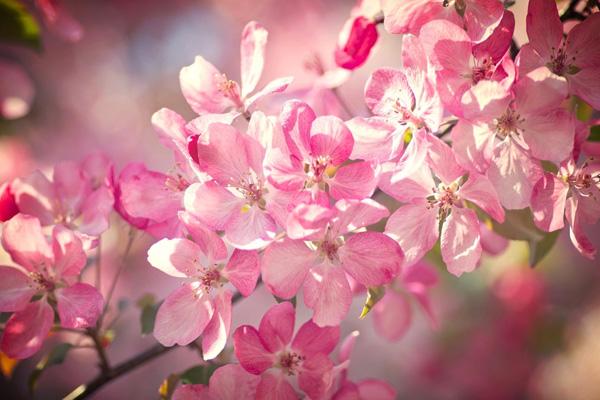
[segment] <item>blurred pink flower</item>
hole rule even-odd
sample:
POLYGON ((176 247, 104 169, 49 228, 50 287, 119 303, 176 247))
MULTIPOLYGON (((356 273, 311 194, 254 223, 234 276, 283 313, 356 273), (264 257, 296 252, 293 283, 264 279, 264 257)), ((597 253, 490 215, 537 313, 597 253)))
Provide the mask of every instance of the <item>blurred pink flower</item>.
POLYGON ((7 119, 15 119, 23 117, 29 112, 34 96, 35 90, 31 79, 25 71, 18 65, 12 62, 4 60, 0 60, 0 117, 7 119))

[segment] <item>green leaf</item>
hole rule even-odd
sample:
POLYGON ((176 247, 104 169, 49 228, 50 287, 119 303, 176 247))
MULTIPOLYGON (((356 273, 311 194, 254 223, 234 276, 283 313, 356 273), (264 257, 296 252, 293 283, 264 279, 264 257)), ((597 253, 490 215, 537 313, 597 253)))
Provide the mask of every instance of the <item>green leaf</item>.
POLYGON ((530 209, 523 209, 521 210, 507 210, 504 223, 500 224, 495 221, 492 221, 494 231, 504 237, 511 240, 538 241, 542 240, 546 233, 538 229, 533 222, 533 218, 530 209))
POLYGON ((210 378, 219 365, 210 364, 206 365, 200 365, 192 367, 183 372, 180 377, 183 384, 203 384, 207 385, 210 378))
POLYGON ((0 0, 0 40, 3 41, 25 46, 32 48, 40 51, 41 47, 40 26, 36 20, 26 9, 21 2, 14 0, 0 0))
POLYGON ((156 314, 161 303, 157 303, 155 304, 147 305, 143 307, 140 318, 141 330, 142 335, 146 335, 153 332, 156 316, 156 314))
POLYGON ((557 230, 546 234, 543 239, 537 242, 529 242, 530 251, 529 258, 529 263, 532 268, 536 266, 551 250, 554 246, 559 236, 561 231, 557 230))
POLYGON ((66 358, 69 351, 73 346, 72 344, 68 343, 60 343, 54 347, 51 351, 40 360, 31 374, 29 378, 28 385, 31 392, 34 391, 38 381, 41 376, 46 369, 54 365, 58 365, 63 363, 66 358))
POLYGON ((366 317, 366 316, 380 300, 384 297, 385 293, 385 289, 382 285, 378 287, 374 287, 368 288, 368 292, 366 300, 359 318, 362 319, 366 317))
POLYGON ((289 299, 281 298, 277 296, 274 295, 274 297, 278 304, 284 302, 289 302, 294 306, 292 307, 296 308, 297 301, 296 300, 296 296, 293 297, 289 299))
POLYGON ((587 139, 588 141, 595 142, 600 142, 600 125, 595 125, 597 126, 592 126, 590 129, 590 134, 587 139))

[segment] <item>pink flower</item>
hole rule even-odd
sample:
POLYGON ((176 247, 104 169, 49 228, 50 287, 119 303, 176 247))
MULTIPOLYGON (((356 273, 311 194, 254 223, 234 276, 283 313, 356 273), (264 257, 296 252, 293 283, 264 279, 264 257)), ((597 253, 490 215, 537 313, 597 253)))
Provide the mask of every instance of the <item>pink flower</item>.
POLYGON ((361 199, 370 197, 376 188, 378 177, 370 162, 356 162, 342 165, 348 161, 353 148, 354 141, 351 133, 341 119, 331 116, 317 117, 311 108, 305 103, 298 101, 290 101, 285 104, 280 118, 285 141, 284 145, 269 152, 266 166, 269 173, 268 179, 271 184, 282 191, 300 193, 306 189, 315 192, 327 190, 333 199, 361 199))
POLYGON ((213 179, 203 183, 195 183, 186 190, 184 201, 185 209, 213 230, 224 231, 226 241, 236 247, 244 249, 255 249, 263 247, 273 239, 278 229, 272 210, 275 206, 273 200, 277 192, 269 185, 263 170, 263 162, 266 150, 256 138, 241 132, 232 126, 219 123, 209 125, 206 132, 198 141, 196 148, 199 169, 213 179))
POLYGON ((249 108, 258 100, 270 94, 284 91, 293 79, 289 77, 273 80, 262 89, 251 96, 259 81, 263 70, 265 51, 268 33, 261 25, 253 21, 247 24, 242 32, 241 47, 241 89, 237 82, 230 80, 215 67, 201 56, 197 56, 193 64, 182 69, 180 73, 180 81, 182 92, 191 108, 200 115, 207 114, 219 114, 232 111, 237 115, 248 112, 249 108))
POLYGON ((552 0, 531 0, 528 7, 527 22, 527 32, 530 42, 522 47, 517 59, 520 73, 527 73, 541 66, 546 66, 555 74, 565 77, 569 86, 569 93, 579 96, 596 109, 600 109, 600 43, 599 39, 600 25, 600 13, 594 13, 577 25, 564 38, 563 31, 563 26, 560 20, 556 3, 552 0))
POLYGON ((435 86, 435 79, 422 45, 417 38, 411 35, 407 35, 402 38, 402 52, 403 70, 391 68, 381 68, 374 71, 367 81, 365 88, 365 100, 367 105, 375 115, 385 117, 391 122, 398 124, 406 124, 414 129, 425 127, 434 132, 438 130, 443 110, 435 86))
POLYGON ((0 184, 0 222, 4 222, 10 219, 14 216, 19 212, 15 199, 13 192, 12 193, 10 182, 0 184))
POLYGON ((84 328, 94 326, 103 308, 103 300, 96 288, 76 280, 86 262, 86 258, 81 241, 74 233, 59 224, 52 229, 52 239, 50 243, 43 234, 39 220, 30 216, 18 214, 3 225, 2 246, 10 255, 18 267, 0 266, 0 312, 14 312, 7 323, 0 347, 9 357, 21 359, 30 357, 40 349, 53 324, 54 316, 52 304, 56 304, 56 308, 62 326, 68 328, 84 328), (32 301, 32 297, 38 295, 42 297, 38 300, 32 301))
POLYGON ((401 339, 407 331, 412 321, 411 299, 416 300, 435 327, 436 321, 430 303, 428 290, 437 284, 438 278, 436 270, 424 261, 419 263, 403 269, 401 273, 386 289, 385 296, 373 307, 373 320, 376 331, 380 336, 390 341, 396 341, 401 339))
POLYGON ((468 172, 457 164, 454 153, 450 147, 439 139, 420 130, 413 139, 398 164, 385 180, 380 188, 404 204, 392 214, 386 223, 386 233, 398 241, 405 255, 407 264, 411 265, 419 261, 436 242, 441 231, 441 249, 442 257, 449 271, 456 276, 472 271, 477 267, 482 251, 480 242, 479 221, 476 213, 467 206, 467 201, 475 204, 500 223, 504 220, 504 211, 500 204, 494 187, 486 177, 475 172, 468 172))
POLYGON ((332 400, 391 400, 395 399, 397 395, 396 390, 385 381, 374 379, 368 379, 355 383, 347 378, 347 371, 350 365, 350 359, 356 340, 359 336, 359 331, 353 331, 341 342, 338 358, 339 364, 334 367, 334 382, 330 390, 332 400))
POLYGON ((532 187, 539 178, 542 171, 538 160, 547 160, 558 163, 569 157, 573 149, 574 137, 574 125, 573 116, 560 106, 566 95, 566 85, 564 79, 552 74, 546 68, 542 67, 520 76, 513 88, 514 96, 506 91, 499 83, 491 81, 483 81, 464 94, 463 102, 465 119, 461 119, 452 131, 452 140, 459 162, 464 166, 482 173, 486 172, 496 188, 503 206, 509 209, 525 208, 529 205, 532 187))
POLYGON ((260 377, 255 399, 297 399, 298 395, 289 380, 296 378, 300 389, 311 399, 323 399, 332 382, 332 373, 333 363, 328 357, 339 340, 339 327, 320 327, 309 321, 303 324, 294 337, 295 310, 290 302, 283 302, 270 308, 262 318, 258 329, 248 325, 239 326, 234 333, 234 351, 242 367, 247 371, 260 377))
POLYGON ((172 400, 254 400, 256 395, 256 391, 260 378, 247 372, 238 364, 228 364, 221 367, 217 368, 210 378, 208 385, 196 384, 187 384, 177 387, 172 396, 172 400))
POLYGON ((347 20, 339 35, 338 41, 334 55, 336 64, 340 67, 351 70, 358 68, 365 63, 372 49, 375 45, 378 39, 378 34, 375 21, 367 15, 353 12, 351 17, 347 20))
POLYGON ((24 71, 22 67, 15 63, 2 60, 0 63, 0 117, 7 119, 15 119, 20 118, 28 114, 32 102, 34 97, 35 91, 32 81, 28 74, 24 71))
POLYGON ((112 174, 112 164, 105 155, 95 154, 87 157, 80 163, 65 161, 58 164, 54 167, 51 179, 47 178, 41 171, 36 171, 24 179, 16 179, 11 186, 20 212, 34 216, 39 219, 43 226, 61 224, 80 233, 84 236, 97 237, 109 227, 109 216, 113 208, 114 199, 112 185, 110 181, 112 174))
POLYGON ((595 224, 600 217, 600 163, 591 163, 585 162, 581 167, 577 167, 574 160, 562 164, 560 170, 556 175, 549 172, 545 173, 535 185, 533 189, 531 204, 535 223, 541 229, 549 232, 564 228, 565 218, 570 228, 570 237, 573 244, 581 254, 591 259, 595 256, 596 250, 584 231, 582 224, 595 224))
POLYGON ((259 260, 256 252, 235 249, 227 261, 227 249, 218 235, 204 227, 190 215, 182 214, 181 218, 194 241, 187 239, 163 239, 152 246, 148 252, 148 261, 154 267, 173 277, 182 278, 186 281, 168 296, 158 310, 153 334, 159 342, 165 346, 186 345, 203 335, 202 344, 204 360, 214 359, 225 347, 231 324, 231 307, 232 293, 223 286, 230 281, 244 296, 250 295, 254 289, 260 271, 259 260))
POLYGON ((504 9, 503 3, 498 0, 451 0, 447 1, 429 0, 382 0, 381 5, 384 15, 384 26, 389 33, 411 33, 417 35, 424 24, 434 19, 446 19, 458 25, 464 26, 471 39, 475 42, 480 42, 488 38, 499 23, 503 15, 504 9))
MULTIPOLYGON (((288 238, 273 243, 266 248, 262 262, 262 278, 268 289, 275 295, 282 298, 292 298, 303 286, 304 301, 308 308, 314 310, 313 321, 320 326, 329 326, 338 325, 348 312, 352 298, 352 294, 346 273, 359 283, 367 287, 378 286, 389 282, 399 273, 403 260, 403 255, 398 244, 380 232, 363 232, 348 234, 374 223, 388 215, 387 209, 373 200, 339 200, 331 210, 319 210, 323 206, 314 205, 301 214, 300 226, 304 227, 304 240, 296 240, 288 238)), ((297 237, 303 237, 299 228, 297 237)))
POLYGON ((514 29, 514 15, 507 10, 500 24, 486 41, 474 45, 465 31, 460 27, 449 21, 443 20, 434 20, 423 26, 419 34, 419 38, 425 50, 435 69, 437 78, 436 86, 444 106, 455 115, 462 116, 462 98, 465 92, 482 80, 494 80, 499 82, 508 89, 512 85, 514 78, 514 65, 508 51, 510 47, 514 29))

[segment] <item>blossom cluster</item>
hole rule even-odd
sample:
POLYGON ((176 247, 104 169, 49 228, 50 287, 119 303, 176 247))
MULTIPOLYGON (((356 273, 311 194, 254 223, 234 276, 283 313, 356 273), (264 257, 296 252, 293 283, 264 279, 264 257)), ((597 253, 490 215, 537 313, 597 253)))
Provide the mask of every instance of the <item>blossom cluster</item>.
POLYGON ((257 22, 249 22, 242 31, 240 80, 233 80, 200 55, 180 72, 181 92, 196 115, 191 121, 164 107, 151 117, 161 143, 173 153, 173 167, 167 172, 149 170, 143 163, 129 163, 117 174, 108 158, 96 154, 81 161, 56 164, 50 177, 39 171, 1 186, 2 245, 15 264, 0 267, 0 312, 13 312, 2 335, 1 350, 12 358, 28 358, 39 350, 54 324, 54 310, 63 328, 95 328, 106 308, 100 291, 78 279, 89 255, 93 254, 114 210, 133 227, 157 238, 146 254, 149 265, 182 282, 158 307, 153 333, 162 346, 199 346, 205 361, 215 360, 230 343, 239 362, 218 367, 207 385, 180 385, 173 395, 177 399, 293 399, 303 395, 311 399, 393 399, 396 391, 380 380, 352 381, 346 376, 357 332, 340 343, 337 358, 332 355, 340 339, 340 324, 347 318, 354 297, 368 291, 365 312, 372 310, 376 330, 389 341, 401 338, 410 324, 411 303, 414 299, 436 324, 428 294, 438 275, 424 257, 437 246, 448 272, 458 277, 478 268, 483 253, 497 254, 506 246, 502 228, 514 210, 529 209, 533 224, 542 232, 553 232, 568 226, 572 243, 581 254, 592 259, 597 251, 583 229, 600 218, 600 165, 585 148, 591 124, 576 119, 572 103, 600 108, 600 13, 593 13, 566 33, 554 0, 530 0, 527 18, 528 42, 515 54, 513 42, 515 18, 501 0, 395 0, 361 1, 356 5, 341 32, 335 52, 336 69, 322 72, 318 86, 327 80, 326 108, 301 97, 279 101, 293 79, 285 76, 258 87, 266 60, 267 30, 257 22), (397 67, 375 68, 364 86, 364 101, 371 115, 349 117, 321 111, 337 104, 335 87, 376 52, 380 25, 403 44, 397 67), (235 296, 249 297, 261 283, 279 302, 268 309, 257 326, 231 326, 235 296), (299 294, 312 316, 294 334, 296 298, 299 294))

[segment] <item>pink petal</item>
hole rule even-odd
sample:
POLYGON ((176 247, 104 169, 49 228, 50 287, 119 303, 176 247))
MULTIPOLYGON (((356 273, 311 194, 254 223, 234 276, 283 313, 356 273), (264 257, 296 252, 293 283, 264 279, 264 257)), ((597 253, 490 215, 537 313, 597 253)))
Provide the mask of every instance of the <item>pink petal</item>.
POLYGON ((85 180, 77 163, 69 161, 64 161, 57 164, 54 168, 52 178, 57 197, 60 202, 64 212, 69 212, 77 215, 87 189, 85 180))
POLYGON ((345 362, 350 360, 352 353, 354 349, 357 338, 361 335, 359 331, 353 331, 346 336, 340 345, 338 360, 341 363, 345 362))
POLYGON ((58 276, 78 276, 88 260, 84 250, 82 241, 76 236, 74 232, 60 225, 53 227, 52 236, 53 242, 52 242, 55 259, 54 268, 58 276))
POLYGON ((260 339, 268 352, 275 353, 281 350, 291 342, 294 330, 295 316, 295 310, 293 305, 289 302, 283 302, 269 308, 260 321, 259 330, 260 339))
POLYGON ((568 80, 570 89, 570 92, 579 96, 591 105, 595 109, 600 109, 600 89, 599 70, 598 66, 584 68, 576 74, 568 76, 568 80))
POLYGON ((568 185, 553 174, 545 172, 541 179, 535 185, 533 189, 531 201, 531 207, 535 224, 541 229, 545 231, 555 231, 564 227, 565 206, 569 189, 568 185))
POLYGON ((296 350, 304 356, 309 358, 317 354, 322 354, 327 355, 331 353, 338 343, 340 336, 340 330, 339 326, 334 326, 320 327, 312 321, 308 321, 302 325, 295 336, 291 346, 292 349, 296 350))
POLYGON ((213 305, 214 311, 211 320, 205 328, 202 337, 202 352, 204 360, 211 360, 217 357, 226 346, 231 326, 232 302, 232 293, 226 290, 215 296, 213 305))
POLYGON ((24 359, 29 357, 39 351, 51 328, 54 317, 54 313, 52 309, 45 300, 41 300, 33 302, 28 305, 24 309, 13 314, 7 322, 4 331, 0 348, 8 357, 18 359, 24 359))
POLYGON ((543 59, 548 62, 554 49, 558 49, 563 39, 563 26, 559 18, 556 2, 552 0, 530 0, 528 7, 526 23, 527 32, 530 44, 543 59))
POLYGON ((371 163, 365 161, 352 163, 341 167, 336 173, 333 179, 328 181, 330 195, 335 199, 359 199, 369 198, 373 193, 376 188, 378 181, 378 177, 375 172, 371 163))
POLYGON ((301 398, 299 396, 283 374, 283 372, 268 371, 262 375, 256 394, 256 400, 297 400, 301 398))
POLYGON ((19 211, 14 194, 13 194, 10 183, 6 182, 0 185, 0 222, 4 222, 10 219, 14 216, 19 213, 19 211))
POLYGON ((227 249, 225 244, 219 235, 212 230, 208 228, 195 217, 187 212, 180 212, 178 215, 193 240, 198 246, 204 254, 206 254, 208 259, 213 260, 222 260, 227 258, 227 249))
POLYGON ((472 57, 472 47, 471 40, 465 31, 457 25, 449 21, 443 20, 433 20, 422 27, 419 33, 419 38, 426 53, 437 70, 445 70, 451 72, 455 75, 461 75, 472 73, 469 61, 472 57))
POLYGON ((64 39, 73 42, 78 42, 83 36, 83 29, 79 22, 71 16, 69 12, 63 7, 62 2, 49 0, 36 0, 35 2, 38 8, 42 11, 45 21, 49 26, 50 30, 59 35, 64 39))
POLYGON ((262 174, 262 163, 264 156, 264 150, 258 142, 248 135, 242 133, 232 126, 220 123, 213 123, 208 127, 207 138, 207 144, 198 144, 198 151, 199 163, 200 168, 221 184, 225 185, 234 183, 237 184, 240 179, 246 178, 251 170, 260 177, 262 174))
POLYGON ((557 163, 557 164, 570 157, 574 144, 574 132, 575 130, 573 116, 567 110, 561 109, 556 110, 528 117, 523 124, 523 137, 529 146, 533 157, 543 160, 548 160, 557 163))
POLYGON ((340 67, 351 70, 357 68, 365 63, 371 50, 377 41, 378 35, 376 25, 369 19, 363 16, 358 16, 348 20, 340 33, 334 56, 336 64, 340 67))
POLYGON ((600 27, 600 16, 595 13, 591 13, 585 20, 577 24, 569 31, 566 46, 567 57, 575 56, 574 64, 578 67, 584 69, 593 69, 600 64, 600 45, 596 40, 598 36, 598 31, 600 27))
POLYGON ((184 384, 177 387, 173 393, 172 400, 212 400, 209 394, 208 387, 202 384, 184 384))
POLYGON ((373 310, 373 320, 376 331, 378 334, 389 341, 396 341, 403 337, 410 326, 412 318, 412 313, 410 305, 407 299, 402 294, 395 292, 392 288, 386 292, 383 299, 376 304, 373 310))
POLYGON ((362 381, 358 384, 358 387, 361 399, 378 400, 392 400, 396 398, 397 394, 395 389, 387 383, 383 381, 379 380, 371 379, 366 380, 362 381))
POLYGON ((492 34, 484 41, 474 46, 473 51, 474 54, 479 60, 487 56, 491 57, 493 62, 496 63, 500 61, 507 53, 511 45, 511 41, 514 33, 515 21, 514 15, 510 10, 505 10, 502 18, 498 26, 494 30, 492 34))
POLYGON ((49 267, 54 264, 54 259, 52 250, 43 233, 40 223, 38 219, 24 214, 18 214, 10 220, 4 223, 2 234, 2 246, 15 262, 30 272, 35 272, 43 266, 49 267))
POLYGON ((120 194, 120 203, 124 211, 129 215, 135 218, 147 218, 157 222, 163 222, 176 216, 177 212, 182 206, 182 191, 174 190, 167 185, 171 178, 164 174, 157 172, 147 170, 143 164, 135 163, 129 163, 121 173, 119 178, 120 194))
POLYGON ((581 225, 582 224, 581 217, 582 212, 579 208, 578 201, 573 196, 572 198, 567 199, 565 211, 565 215, 570 226, 570 238, 574 246, 581 254, 590 259, 594 259, 597 250, 588 238, 581 225))
POLYGON ((57 309, 62 327, 77 329, 90 327, 94 326, 103 309, 104 303, 102 296, 95 287, 84 283, 77 283, 72 286, 56 290, 55 292, 57 300, 57 309))
POLYGON ((314 311, 313 320, 318 326, 332 326, 339 325, 348 312, 352 299, 352 295, 348 281, 342 268, 322 264, 312 268, 306 278, 303 293, 306 306, 314 311))
POLYGON ((0 312, 11 312, 23 309, 29 302, 31 298, 36 292, 30 278, 20 270, 9 266, 0 266, 0 312))
POLYGON ((319 353, 308 358, 303 362, 298 375, 298 385, 307 396, 312 399, 318 399, 323 397, 332 384, 333 374, 332 372, 333 364, 329 358, 323 353, 319 353))
POLYGON ((358 282, 368 287, 377 286, 390 282, 399 272, 404 259, 402 251, 397 242, 380 232, 360 232, 350 237, 345 244, 338 251, 339 256, 344 270, 358 282))
POLYGON ((437 320, 431 306, 429 294, 429 288, 436 285, 438 282, 438 278, 437 271, 430 265, 424 262, 420 262, 408 268, 404 268, 402 276, 402 282, 405 290, 415 298, 423 310, 428 316, 433 327, 437 326, 437 320))
POLYGON ((458 163, 453 149, 447 144, 440 139, 433 135, 428 135, 427 138, 429 145, 428 160, 429 158, 429 165, 434 174, 445 183, 451 183, 466 173, 466 172, 458 163))
POLYGON ((482 248, 484 252, 493 256, 499 255, 503 253, 508 247, 509 243, 508 239, 496 233, 489 227, 485 223, 481 222, 480 225, 480 230, 481 242, 482 248))
POLYGON ((390 117, 397 115, 397 106, 407 110, 413 110, 415 106, 416 100, 405 74, 399 70, 391 68, 381 68, 374 71, 369 78, 365 86, 365 101, 367 105, 375 115, 390 117))
POLYGON ((248 373, 238 364, 227 364, 217 369, 210 378, 209 387, 209 391, 212 399, 217 400, 255 400, 257 387, 260 381, 260 377, 248 373))
POLYGON ((466 119, 475 122, 487 122, 492 120, 505 112, 511 100, 510 92, 499 82, 488 80, 483 80, 464 93, 461 99, 462 116, 466 119))
POLYGON ((241 41, 241 78, 242 88, 241 97, 244 98, 255 89, 263 71, 265 52, 268 36, 268 31, 255 21, 250 21, 243 29, 241 41))
POLYGON ((24 179, 17 179, 12 183, 11 188, 14 194, 17 205, 20 212, 37 217, 43 225, 49 225, 54 223, 55 213, 54 207, 58 201, 56 196, 55 189, 53 185, 44 174, 39 171, 35 171, 24 179))
POLYGON ((77 230, 91 236, 98 236, 108 229, 110 213, 112 212, 114 203, 114 196, 111 190, 106 187, 100 187, 85 198, 81 207, 81 217, 82 221, 77 230))
POLYGON ((286 90, 289 85, 293 82, 293 77, 281 77, 283 78, 278 78, 269 82, 260 90, 253 95, 247 98, 243 105, 247 111, 254 103, 269 95, 282 92, 286 90))
POLYGON ((232 108, 236 108, 241 106, 241 102, 238 84, 232 81, 228 81, 226 77, 210 63, 198 55, 192 64, 181 69, 180 74, 180 84, 183 95, 192 109, 198 114, 223 113, 232 108))
POLYGON ((148 251, 148 255, 147 260, 153 267, 171 276, 182 278, 192 276, 197 272, 199 268, 208 266, 201 263, 205 260, 204 255, 199 246, 193 242, 187 239, 162 239, 152 245, 148 251))
POLYGON ((428 203, 424 200, 414 204, 407 204, 402 206, 391 215, 386 224, 385 233, 394 239, 398 242, 404 254, 405 260, 405 265, 412 265, 423 257, 427 251, 431 249, 438 239, 438 226, 437 213, 433 210, 428 208, 428 203))
POLYGON ((465 27, 471 38, 474 42, 480 42, 488 38, 499 24, 504 12, 504 7, 501 1, 495 0, 467 0, 464 15, 464 19, 465 27))
POLYGON ((249 210, 243 209, 236 214, 232 218, 225 227, 225 234, 224 238, 227 243, 239 249, 250 250, 260 249, 268 245, 275 238, 278 228, 273 218, 265 211, 255 204, 249 210))
POLYGON ((465 168, 470 170, 474 170, 480 173, 486 173, 493 155, 495 142, 495 135, 489 125, 485 124, 472 124, 459 119, 459 122, 452 128, 451 135, 453 146, 458 163, 465 168))
POLYGON ((515 63, 518 68, 519 75, 525 75, 530 72, 540 67, 545 65, 547 61, 539 55, 530 43, 528 43, 522 46, 515 60, 515 63))
POLYGON ((501 223, 504 221, 505 213, 498 199, 498 197, 493 185, 486 176, 474 173, 470 173, 468 180, 460 187, 459 193, 463 198, 472 202, 481 208, 488 214, 497 221, 501 223))
POLYGON ((290 298, 294 296, 302 285, 310 268, 313 264, 315 259, 315 254, 301 241, 286 239, 281 241, 272 243, 265 250, 262 261, 262 278, 269 291, 279 297, 284 298, 290 298))
POLYGON ((210 228, 217 230, 223 230, 236 215, 241 213, 245 201, 235 196, 224 187, 219 185, 215 182, 211 181, 203 184, 197 183, 191 185, 185 192, 183 201, 186 211, 210 228))
POLYGON ((275 355, 269 352, 264 346, 261 340, 259 333, 254 327, 248 325, 244 325, 237 328, 233 336, 235 354, 241 365, 245 370, 258 376, 274 365, 276 359, 275 355))
POLYGON ((493 160, 488 171, 488 177, 496 190, 502 206, 508 209, 521 209, 529 206, 533 187, 542 175, 542 169, 538 162, 534 160, 517 144, 510 141, 503 141, 496 148, 493 160))
POLYGON ((333 165, 339 165, 348 159, 351 153, 354 142, 352 135, 341 119, 331 116, 323 116, 315 119, 312 124, 310 142, 311 155, 314 159, 320 156, 330 157, 330 160, 333 165))
POLYGON ((308 104, 297 100, 292 100, 284 103, 280 117, 282 127, 290 153, 301 160, 309 157, 310 149, 310 144, 311 126, 316 117, 315 113, 308 104))
POLYGON ((214 310, 212 303, 208 297, 204 294, 198 295, 198 291, 201 290, 196 283, 192 283, 183 285, 171 293, 165 300, 160 307, 157 313, 154 329, 154 336, 163 346, 172 346, 176 344, 183 346, 187 345, 199 337, 212 318, 214 310))
POLYGON ((361 159, 369 161, 387 161, 399 155, 402 150, 403 142, 402 138, 403 136, 402 132, 397 131, 397 126, 388 122, 387 118, 373 117, 368 118, 357 117, 345 122, 354 137, 354 144, 350 159, 361 159))
POLYGON ((476 213, 469 209, 454 207, 442 226, 440 242, 442 257, 446 265, 449 272, 456 276, 460 276, 465 272, 472 272, 477 266, 481 256, 482 250, 480 242, 479 227, 479 222, 476 213))
POLYGON ((286 226, 287 236, 292 239, 315 238, 323 235, 335 213, 335 209, 315 203, 312 204, 302 203, 294 207, 287 217, 286 226))
POLYGON ((389 215, 388 209, 384 206, 371 199, 357 200, 349 200, 343 199, 336 202, 335 207, 338 212, 338 217, 334 222, 332 228, 332 234, 336 236, 345 234, 376 223, 389 215))
POLYGON ((516 108, 521 114, 525 114, 525 121, 530 114, 539 113, 545 113, 551 110, 559 107, 568 94, 567 81, 562 77, 557 76, 551 72, 545 67, 540 67, 519 78, 514 86, 516 108))
POLYGON ((258 254, 256 251, 247 251, 235 249, 232 254, 226 266, 222 271, 222 275, 232 283, 240 292, 243 296, 248 296, 253 292, 260 274, 260 266, 258 254))
POLYGON ((438 15, 443 9, 442 4, 429 0, 408 0, 399 2, 395 0, 381 0, 381 6, 384 16, 384 25, 386 30, 390 33, 418 33, 419 28, 428 20, 422 18, 430 15, 428 19, 437 19, 438 15), (431 4, 437 7, 428 7, 431 4))

